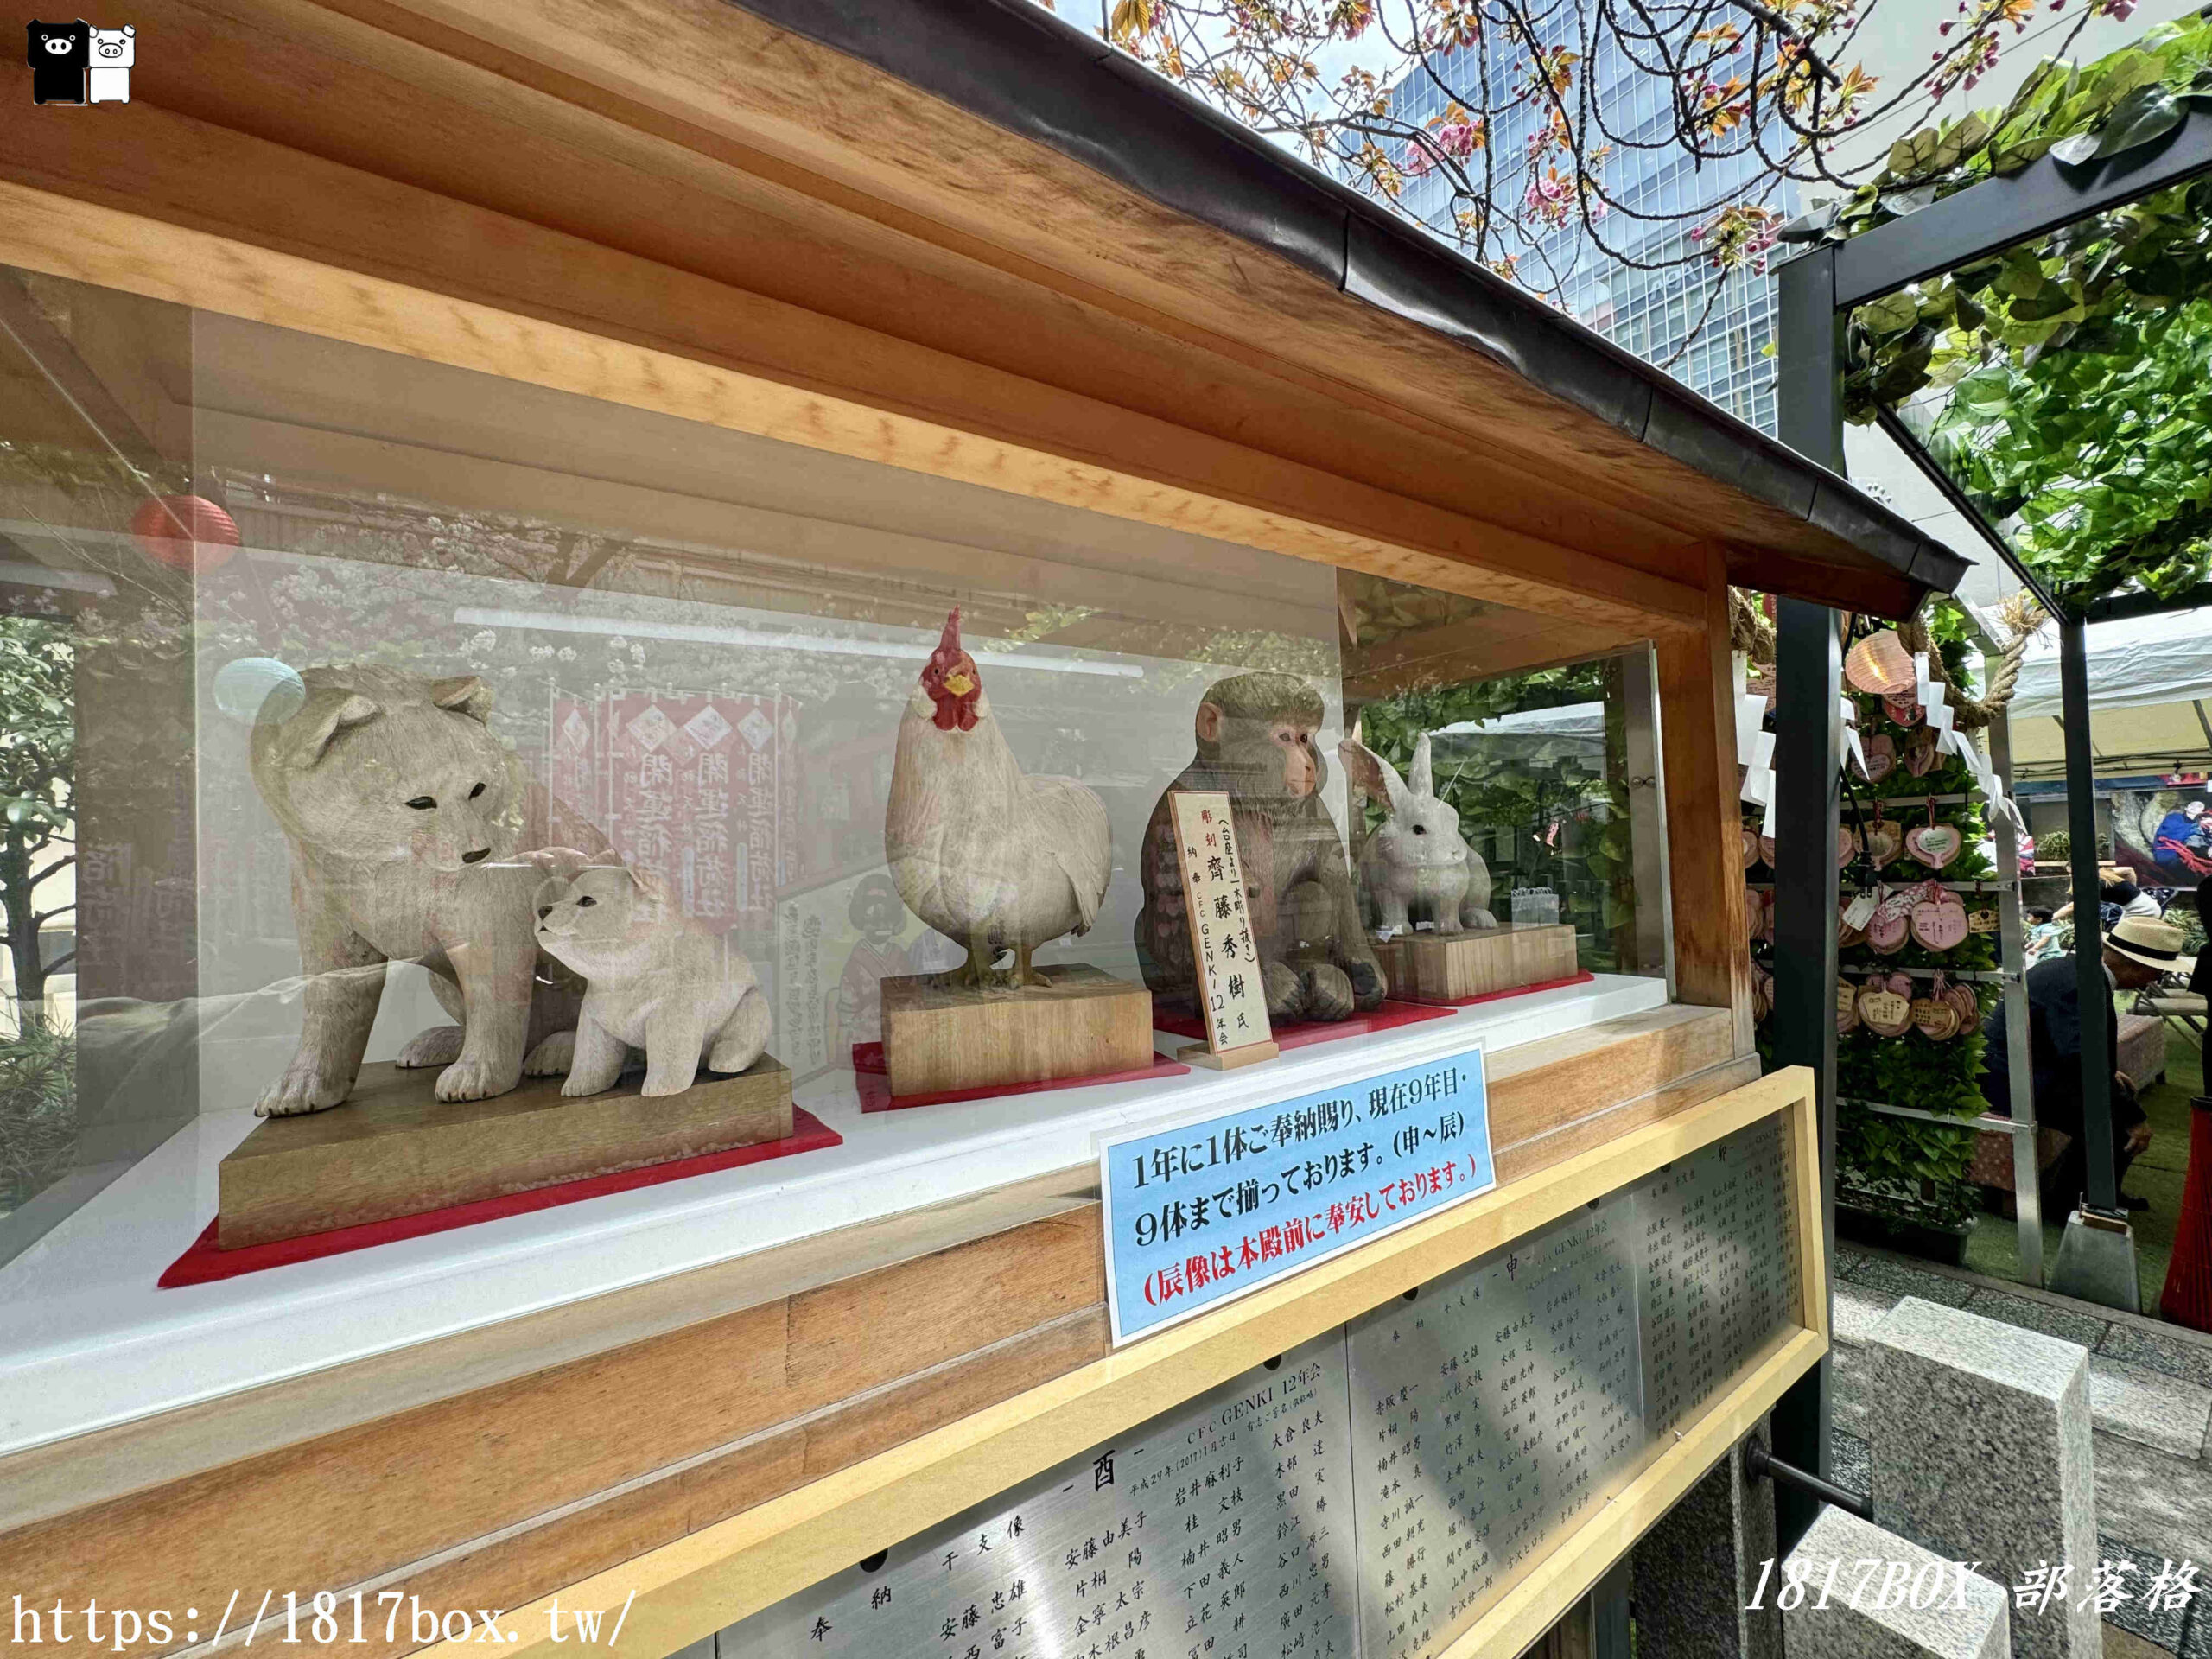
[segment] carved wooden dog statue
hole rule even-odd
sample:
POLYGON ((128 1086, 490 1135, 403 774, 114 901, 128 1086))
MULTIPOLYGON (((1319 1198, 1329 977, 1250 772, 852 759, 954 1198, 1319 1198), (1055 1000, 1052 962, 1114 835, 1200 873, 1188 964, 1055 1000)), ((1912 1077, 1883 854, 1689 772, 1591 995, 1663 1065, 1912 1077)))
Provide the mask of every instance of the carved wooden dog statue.
POLYGON ((518 854, 533 791, 524 766, 486 728, 493 694, 474 676, 434 680, 391 668, 341 664, 305 670, 306 701, 289 717, 257 725, 251 746, 252 778, 291 845, 293 907, 306 982, 302 1037, 294 1058, 256 1107, 263 1116, 317 1111, 342 1103, 357 1077, 391 960, 415 960, 427 969, 439 1003, 460 1023, 421 1033, 402 1052, 401 1065, 443 1065, 435 1092, 446 1102, 488 1097, 512 1090, 523 1076, 564 1071, 582 986, 537 951, 532 906, 546 871, 543 856, 518 854))
POLYGON ((648 1096, 677 1094, 691 1086, 702 1061, 716 1073, 742 1072, 762 1055, 770 1033, 771 1012, 747 958, 726 938, 687 917, 660 879, 609 860, 585 864, 578 854, 571 878, 538 907, 537 937, 545 950, 588 980, 564 1096, 588 1096, 612 1088, 624 1070, 632 1047, 645 1051, 647 1071, 640 1091, 648 1096))

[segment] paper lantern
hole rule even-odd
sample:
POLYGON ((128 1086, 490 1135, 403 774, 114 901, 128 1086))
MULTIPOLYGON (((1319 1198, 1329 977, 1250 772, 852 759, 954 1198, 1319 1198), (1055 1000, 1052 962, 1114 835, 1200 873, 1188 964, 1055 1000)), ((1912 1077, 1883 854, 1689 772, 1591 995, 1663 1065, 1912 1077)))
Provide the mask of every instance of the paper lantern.
POLYGON ((281 722, 304 705, 308 696, 302 676, 287 664, 270 657, 235 658, 218 671, 213 683, 213 698, 219 709, 232 719, 249 725, 261 720, 281 722))
POLYGON ((142 505, 132 518, 130 530, 147 556, 173 569, 205 574, 228 563, 243 538, 236 524, 223 508, 200 496, 174 495, 151 499, 142 505))
POLYGON ((1844 677, 1855 689, 1870 694, 1887 696, 1912 690, 1917 683, 1913 660, 1894 629, 1885 629, 1864 638, 1853 645, 1844 663, 1844 677))

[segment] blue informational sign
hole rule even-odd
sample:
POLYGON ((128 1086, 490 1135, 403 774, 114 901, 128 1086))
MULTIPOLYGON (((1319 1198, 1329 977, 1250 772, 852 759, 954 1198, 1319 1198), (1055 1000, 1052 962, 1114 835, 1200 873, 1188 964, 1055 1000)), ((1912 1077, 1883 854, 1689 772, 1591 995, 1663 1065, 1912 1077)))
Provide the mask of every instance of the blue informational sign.
POLYGON ((1110 1313, 1116 1344, 1175 1322, 1490 1189, 1495 1185, 1482 1050, 1476 1046, 1299 1096, 1101 1144, 1110 1313))

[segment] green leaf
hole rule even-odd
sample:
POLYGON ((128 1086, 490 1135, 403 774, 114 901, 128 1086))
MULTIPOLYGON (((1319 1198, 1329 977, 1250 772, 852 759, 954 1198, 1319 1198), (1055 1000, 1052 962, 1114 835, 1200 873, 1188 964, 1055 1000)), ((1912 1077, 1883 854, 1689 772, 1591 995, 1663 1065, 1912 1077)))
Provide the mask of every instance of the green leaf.
POLYGON ((1878 335, 1897 334, 1911 327, 1918 321, 1918 305, 1910 295, 1902 292, 1882 296, 1859 308, 1858 317, 1871 333, 1878 335))
POLYGON ((2183 118, 2184 111, 2177 97, 2160 85, 2145 84, 2129 92, 2116 106, 2101 134, 2094 153, 2100 157, 2111 156, 2150 142, 2173 130, 2183 118))
POLYGON ((2085 315, 2079 299, 2066 284, 2056 282, 2045 282, 2039 290, 2016 299, 2010 309, 2011 318, 2017 322, 2031 322, 2078 320, 2085 315))
POLYGON ((2001 364, 1989 365, 1975 372, 1959 383, 1955 390, 1955 396, 1961 404, 1982 414, 1999 412, 2010 399, 2011 374, 2001 364))
POLYGON ((2038 294, 2044 286, 2045 278, 2040 261, 2031 250, 2017 249, 2005 257, 2002 272, 1995 284, 1999 292, 2018 299, 2038 294))

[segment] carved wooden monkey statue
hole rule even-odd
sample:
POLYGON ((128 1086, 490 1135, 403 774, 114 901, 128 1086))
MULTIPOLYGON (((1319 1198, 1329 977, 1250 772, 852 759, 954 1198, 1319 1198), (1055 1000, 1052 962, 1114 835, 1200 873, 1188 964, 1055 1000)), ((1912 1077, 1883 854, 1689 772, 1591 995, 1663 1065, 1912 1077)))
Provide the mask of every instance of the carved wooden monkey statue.
MULTIPOLYGON (((1321 699, 1302 679, 1284 673, 1255 672, 1220 680, 1208 689, 1195 716, 1197 755, 1168 789, 1228 792, 1247 878, 1247 897, 1272 1020, 1338 1020, 1381 1004, 1388 985, 1365 932, 1342 840, 1320 797, 1327 771, 1313 740, 1325 716, 1321 699)), ((1163 794, 1148 823, 1139 856, 1145 902, 1137 919, 1135 944, 1147 986, 1163 998, 1195 1006, 1194 962, 1167 795, 1163 794)))

